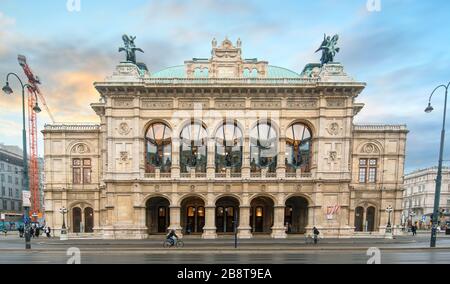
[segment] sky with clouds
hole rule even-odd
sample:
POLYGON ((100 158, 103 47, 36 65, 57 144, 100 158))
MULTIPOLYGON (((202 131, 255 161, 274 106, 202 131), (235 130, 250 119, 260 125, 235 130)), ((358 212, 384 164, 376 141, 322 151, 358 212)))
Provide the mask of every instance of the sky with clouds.
MULTIPOLYGON (((274 65, 281 66, 300 72, 307 63, 320 61, 320 54, 313 54, 320 44, 324 34, 339 34, 341 51, 335 60, 343 63, 347 72, 360 81, 367 82, 368 86, 357 100, 367 105, 356 119, 356 123, 383 123, 408 124, 409 130, 406 171, 436 165, 442 118, 443 90, 438 92, 434 101, 436 111, 432 114, 423 113, 429 93, 438 85, 450 81, 450 0, 381 0, 381 11, 370 12, 367 8, 367 0, 319 0, 315 1, 293 0, 129 0, 125 1, 81 0, 80 12, 67 10, 67 0, 0 0, 0 79, 10 72, 23 74, 17 62, 17 53, 26 55, 31 66, 43 82, 41 88, 57 121, 97 122, 96 116, 88 105, 99 100, 92 83, 111 74, 115 66, 124 56, 117 52, 123 33, 137 35, 136 44, 146 52, 138 55, 140 61, 145 62, 153 72, 169 66, 178 65, 193 57, 209 57, 211 38, 222 39, 227 36, 233 40, 241 37, 244 57, 264 59, 274 65)), ((21 146, 21 102, 19 96, 6 97, 2 95, 0 99, 0 142, 21 146)), ((50 120, 43 112, 39 117, 39 129, 50 120)))

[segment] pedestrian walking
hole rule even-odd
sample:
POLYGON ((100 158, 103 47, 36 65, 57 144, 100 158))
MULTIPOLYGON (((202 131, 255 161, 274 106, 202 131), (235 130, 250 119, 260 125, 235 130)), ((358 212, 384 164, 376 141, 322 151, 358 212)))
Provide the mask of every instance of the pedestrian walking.
POLYGON ((18 230, 19 234, 19 237, 22 238, 24 237, 24 227, 21 225, 18 230))
POLYGON ((51 238, 51 227, 46 227, 45 231, 47 238, 51 238))
POLYGON ((416 236, 417 234, 417 226, 414 224, 411 228, 411 230, 413 234, 413 236, 416 236))
POLYGON ((40 234, 40 229, 38 225, 35 229, 35 234, 36 238, 39 238, 40 234))
POLYGON ((32 238, 36 237, 35 236, 35 230, 34 226, 31 226, 29 230, 29 233, 32 238))
POLYGON ((315 226, 313 229, 314 240, 314 244, 317 244, 318 242, 318 238, 320 234, 320 232, 315 226))

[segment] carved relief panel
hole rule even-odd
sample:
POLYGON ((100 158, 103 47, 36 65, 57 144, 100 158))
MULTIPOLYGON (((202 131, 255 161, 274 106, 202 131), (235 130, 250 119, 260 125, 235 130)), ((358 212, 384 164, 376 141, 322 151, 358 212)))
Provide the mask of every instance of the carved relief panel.
POLYGON ((116 122, 116 132, 121 136, 129 136, 133 129, 131 126, 131 122, 127 120, 119 120, 117 121, 116 122))
POLYGON ((324 170, 331 171, 338 171, 342 170, 340 167, 341 161, 343 157, 342 158, 343 148, 343 144, 339 142, 332 142, 328 143, 325 143, 324 146, 324 170))
POLYGON ((113 158, 115 162, 115 170, 118 172, 130 172, 132 169, 132 154, 133 144, 131 143, 116 143, 115 146, 114 156, 113 158))

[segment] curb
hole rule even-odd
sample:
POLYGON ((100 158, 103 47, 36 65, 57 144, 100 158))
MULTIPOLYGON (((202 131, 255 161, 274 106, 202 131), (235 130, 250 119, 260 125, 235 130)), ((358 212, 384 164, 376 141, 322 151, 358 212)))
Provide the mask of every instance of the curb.
MULTIPOLYGON (((316 247, 314 248, 290 249, 260 249, 262 248, 254 249, 243 248, 233 249, 210 249, 206 248, 192 249, 188 248, 172 249, 154 249, 132 248, 128 249, 116 248, 109 249, 107 251, 96 249, 82 249, 83 252, 98 253, 106 254, 111 253, 120 253, 129 254, 133 253, 146 254, 169 254, 174 253, 179 254, 192 253, 196 254, 213 253, 221 254, 234 253, 252 254, 277 253, 291 254, 331 251, 342 251, 346 252, 357 251, 361 251, 366 252, 370 247, 316 247)), ((445 247, 431 248, 427 247, 411 248, 389 247, 378 247, 382 251, 405 251, 409 252, 416 251, 431 251, 450 250, 450 247, 445 247)), ((33 249, 29 251, 22 249, 0 249, 0 252, 19 253, 42 253, 63 252, 65 253, 67 248, 56 249, 55 247, 51 249, 33 249)))

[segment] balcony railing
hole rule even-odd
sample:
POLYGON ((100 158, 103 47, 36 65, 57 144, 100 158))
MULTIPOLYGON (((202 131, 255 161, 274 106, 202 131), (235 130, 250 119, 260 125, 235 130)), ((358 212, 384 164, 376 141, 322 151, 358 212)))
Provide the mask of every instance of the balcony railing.
MULTIPOLYGON (((250 179, 275 179, 279 178, 294 179, 312 179, 312 173, 287 173, 284 175, 280 175, 276 173, 271 173, 255 172, 250 174, 250 179)), ((144 176, 145 179, 151 179, 155 180, 164 179, 175 179, 173 173, 145 173, 144 176)), ((208 177, 207 173, 198 173, 193 172, 189 173, 180 173, 179 178, 184 179, 205 179, 208 177)), ((243 178, 242 173, 215 173, 214 176, 215 179, 239 179, 243 178)))
POLYGON ((143 79, 143 82, 148 85, 311 85, 317 83, 319 79, 308 78, 303 78, 147 78, 143 79))

